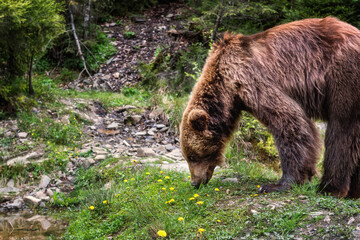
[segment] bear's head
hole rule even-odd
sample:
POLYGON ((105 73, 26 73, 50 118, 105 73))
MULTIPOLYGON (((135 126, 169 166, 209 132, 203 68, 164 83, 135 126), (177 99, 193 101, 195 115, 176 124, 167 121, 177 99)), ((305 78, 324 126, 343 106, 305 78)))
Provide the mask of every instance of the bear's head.
POLYGON ((213 132, 209 130, 210 119, 208 114, 205 110, 188 107, 188 108, 184 113, 181 125, 180 141, 183 155, 188 163, 191 176, 191 186, 199 187, 201 183, 207 184, 212 177, 215 167, 224 163, 224 144, 213 132))

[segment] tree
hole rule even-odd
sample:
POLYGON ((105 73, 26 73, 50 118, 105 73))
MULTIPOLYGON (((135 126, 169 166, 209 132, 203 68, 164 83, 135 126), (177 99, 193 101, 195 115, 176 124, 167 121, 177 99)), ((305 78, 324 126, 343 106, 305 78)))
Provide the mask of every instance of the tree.
POLYGON ((64 21, 62 15, 60 14, 63 10, 63 6, 54 0, 0 0, 0 33, 1 37, 0 42, 0 78, 3 78, 5 83, 9 83, 17 77, 23 77, 27 72, 28 88, 28 93, 33 96, 34 92, 32 84, 32 70, 34 61, 41 56, 46 48, 51 42, 56 37, 64 31, 64 21))

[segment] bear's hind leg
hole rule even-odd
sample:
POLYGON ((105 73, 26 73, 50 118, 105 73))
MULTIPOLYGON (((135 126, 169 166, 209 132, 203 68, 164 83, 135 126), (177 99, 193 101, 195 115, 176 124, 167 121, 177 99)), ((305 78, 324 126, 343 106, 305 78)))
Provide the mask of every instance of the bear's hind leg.
POLYGON ((360 124, 353 123, 349 123, 343 120, 342 122, 335 120, 337 121, 329 121, 325 138, 325 154, 323 168, 324 166, 324 173, 319 188, 319 192, 328 193, 334 196, 341 197, 360 197, 360 170, 359 166, 360 152, 360 124))

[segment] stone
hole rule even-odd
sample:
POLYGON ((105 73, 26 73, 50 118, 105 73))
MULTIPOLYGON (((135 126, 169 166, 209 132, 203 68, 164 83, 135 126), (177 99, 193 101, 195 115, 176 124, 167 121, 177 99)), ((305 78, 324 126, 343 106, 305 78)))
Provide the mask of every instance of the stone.
POLYGON ((166 18, 170 18, 174 17, 174 14, 170 13, 167 15, 166 14, 166 18))
POLYGON ((140 157, 149 157, 156 156, 156 153, 150 148, 139 148, 137 151, 137 156, 140 157))
POLYGON ((4 206, 4 208, 11 209, 20 209, 22 208, 24 203, 22 199, 18 198, 14 200, 13 203, 9 203, 4 206))
POLYGON ((158 131, 161 132, 166 132, 169 128, 170 127, 165 127, 163 128, 162 128, 158 131))
POLYGON ((74 167, 73 163, 69 161, 66 165, 66 170, 69 171, 74 167))
POLYGON ((238 183, 238 179, 236 178, 227 178, 225 179, 224 179, 220 182, 224 183, 227 182, 234 183, 238 183))
POLYGON ((18 137, 21 138, 26 138, 28 135, 28 133, 24 132, 20 132, 19 134, 18 132, 18 137))
POLYGON ((165 149, 168 151, 171 151, 175 149, 176 148, 172 145, 170 144, 166 144, 168 145, 165 145, 165 149))
POLYGON ((148 133, 146 131, 143 131, 135 133, 135 136, 144 136, 148 133))
POLYGON ((3 188, 0 188, 0 194, 12 193, 16 193, 20 192, 20 189, 15 187, 7 187, 3 188))
POLYGON ((154 131, 150 130, 148 130, 147 133, 148 135, 153 136, 155 135, 154 131))
POLYGON ((118 129, 119 128, 119 124, 115 122, 112 123, 107 126, 107 129, 114 130, 118 129))
POLYGON ((348 219, 347 225, 351 225, 355 220, 355 218, 354 217, 350 217, 349 221, 348 219))
POLYGON ((114 74, 113 72, 113 77, 115 78, 119 78, 120 77, 120 73, 119 72, 115 72, 114 74))
POLYGON ((31 152, 33 153, 28 154, 25 156, 21 156, 8 160, 7 163, 8 167, 9 165, 20 164, 26 164, 30 161, 27 160, 36 159, 42 156, 44 154, 36 152, 31 152))
POLYGON ((156 124, 156 126, 154 126, 158 129, 161 129, 166 127, 166 125, 162 124, 156 124))
POLYGON ((35 195, 36 198, 46 201, 49 201, 50 199, 50 197, 45 194, 41 189, 40 191, 36 192, 35 195))
POLYGON ((46 188, 49 184, 51 180, 48 176, 44 175, 43 175, 41 179, 39 184, 39 188, 46 188))
POLYGON ((327 215, 324 219, 325 222, 329 223, 331 220, 329 215, 327 215))
POLYGON ((51 189, 47 189, 46 192, 46 194, 50 197, 52 197, 54 194, 52 190, 51 189))
POLYGON ((148 159, 143 159, 139 161, 141 164, 152 163, 157 162, 155 161, 159 161, 159 159, 157 158, 146 158, 148 159))
POLYGON ((179 161, 184 159, 183 158, 183 157, 180 149, 176 148, 174 150, 164 155, 167 157, 173 160, 179 161))
POLYGON ((97 155, 94 160, 97 161, 101 161, 106 159, 106 155, 97 155))
POLYGON ((136 125, 140 123, 141 121, 142 116, 140 115, 131 115, 133 116, 129 116, 127 120, 129 121, 134 125, 136 125))
POLYGON ((13 179, 10 179, 7 183, 7 187, 14 187, 15 185, 15 183, 13 179))
POLYGON ((25 203, 31 206, 35 207, 39 206, 39 205, 41 201, 42 200, 32 196, 25 196, 24 199, 25 203))
POLYGON ((84 169, 88 169, 91 165, 95 164, 95 160, 90 158, 88 158, 84 160, 82 164, 82 165, 84 169))
POLYGON ((106 155, 109 153, 105 150, 107 149, 97 147, 93 147, 92 151, 97 154, 101 154, 106 155))
POLYGON ((124 105, 126 106, 119 107, 114 110, 116 112, 120 113, 128 110, 135 109, 136 109, 136 107, 131 105, 124 105))

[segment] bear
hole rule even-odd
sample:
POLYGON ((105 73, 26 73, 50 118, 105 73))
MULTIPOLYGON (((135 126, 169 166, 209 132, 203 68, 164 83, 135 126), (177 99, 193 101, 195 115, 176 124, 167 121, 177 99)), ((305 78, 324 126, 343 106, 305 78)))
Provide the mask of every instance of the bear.
POLYGON ((322 178, 318 187, 320 192, 330 194, 334 196, 356 198, 360 197, 360 31, 351 25, 332 17, 301 20, 280 25, 259 33, 248 35, 225 33, 224 37, 215 43, 207 58, 200 77, 193 89, 188 105, 184 111, 180 127, 180 142, 183 155, 188 164, 191 175, 191 185, 198 187, 202 184, 207 184, 211 178, 215 167, 224 165, 224 152, 237 127, 243 110, 251 114, 265 125, 274 138, 281 162, 282 178, 275 184, 266 184, 260 187, 260 192, 284 191, 291 188, 292 184, 301 184, 312 179, 316 172, 316 164, 322 150, 321 139, 313 121, 318 119, 327 123, 324 145, 325 149, 322 178))

